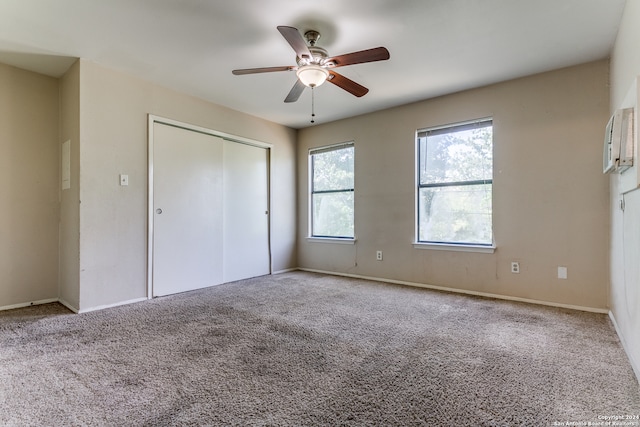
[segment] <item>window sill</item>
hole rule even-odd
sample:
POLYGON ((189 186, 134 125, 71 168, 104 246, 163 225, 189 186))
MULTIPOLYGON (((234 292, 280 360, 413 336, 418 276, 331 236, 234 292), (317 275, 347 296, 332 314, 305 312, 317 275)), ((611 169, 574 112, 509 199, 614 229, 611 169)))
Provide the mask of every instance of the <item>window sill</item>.
POLYGON ((341 238, 319 237, 306 237, 307 242, 318 243, 327 243, 347 245, 354 245, 357 239, 353 238, 341 238))
POLYGON ((452 251, 463 252, 486 253, 494 253, 496 248, 494 245, 489 246, 483 245, 461 244, 451 244, 429 243, 420 243, 414 242, 413 245, 414 249, 431 250, 452 251))

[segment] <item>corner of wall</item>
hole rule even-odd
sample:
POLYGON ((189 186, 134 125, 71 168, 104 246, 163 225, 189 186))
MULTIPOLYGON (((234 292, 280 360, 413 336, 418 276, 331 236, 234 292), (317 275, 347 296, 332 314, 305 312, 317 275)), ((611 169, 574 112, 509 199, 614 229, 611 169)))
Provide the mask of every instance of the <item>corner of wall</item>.
POLYGON ((609 311, 608 315, 620 340, 621 344, 627 355, 632 368, 639 383, 640 383, 640 361, 636 360, 627 342, 623 333, 620 329, 616 320, 615 315, 612 311, 609 311))
POLYGON ((77 60, 59 80, 59 135, 60 153, 62 145, 65 141, 70 141, 70 155, 69 159, 70 175, 69 189, 59 190, 59 214, 58 295, 61 302, 73 311, 77 312, 80 305, 79 272, 79 171, 80 141, 80 60, 77 60))

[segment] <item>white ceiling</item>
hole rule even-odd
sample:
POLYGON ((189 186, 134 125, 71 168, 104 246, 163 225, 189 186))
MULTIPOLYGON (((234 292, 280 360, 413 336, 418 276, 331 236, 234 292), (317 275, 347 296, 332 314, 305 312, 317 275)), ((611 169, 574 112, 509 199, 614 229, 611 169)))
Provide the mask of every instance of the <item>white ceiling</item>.
POLYGON ((343 67, 335 71, 371 89, 367 96, 357 98, 329 83, 315 89, 316 123, 322 123, 514 78, 609 57, 626 0, 227 0, 0 0, 0 62, 54 76, 61 76, 78 56, 203 99, 295 128, 310 126, 311 92, 308 88, 296 103, 285 104, 283 100, 295 82, 295 73, 289 72, 234 76, 231 69, 289 65, 295 65, 295 53, 277 30, 278 25, 294 26, 303 32, 312 28, 323 35, 318 44, 328 50, 331 56, 382 46, 390 50, 391 60, 343 67))

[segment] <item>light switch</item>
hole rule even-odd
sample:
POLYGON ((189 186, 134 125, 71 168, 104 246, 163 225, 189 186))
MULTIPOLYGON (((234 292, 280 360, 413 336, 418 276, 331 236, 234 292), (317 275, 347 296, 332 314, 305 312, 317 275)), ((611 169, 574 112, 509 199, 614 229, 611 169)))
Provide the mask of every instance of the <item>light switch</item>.
POLYGON ((122 174, 120 174, 120 185, 123 186, 128 186, 129 181, 128 179, 128 175, 122 174))
POLYGON ((560 266, 558 268, 558 278, 561 279, 567 279, 568 275, 567 268, 568 267, 560 266))

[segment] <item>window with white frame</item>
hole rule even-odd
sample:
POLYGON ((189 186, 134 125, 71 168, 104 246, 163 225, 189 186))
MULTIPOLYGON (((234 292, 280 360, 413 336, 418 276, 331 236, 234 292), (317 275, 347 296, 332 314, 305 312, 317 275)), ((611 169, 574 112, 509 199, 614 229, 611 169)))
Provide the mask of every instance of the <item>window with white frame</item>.
POLYGON ((354 146, 352 142, 337 145, 309 150, 310 176, 310 237, 316 237, 354 239, 354 146))
POLYGON ((417 243, 427 243, 461 245, 482 245, 489 246, 493 245, 492 222, 493 134, 492 118, 473 121, 417 131, 418 170, 417 177, 417 243))

